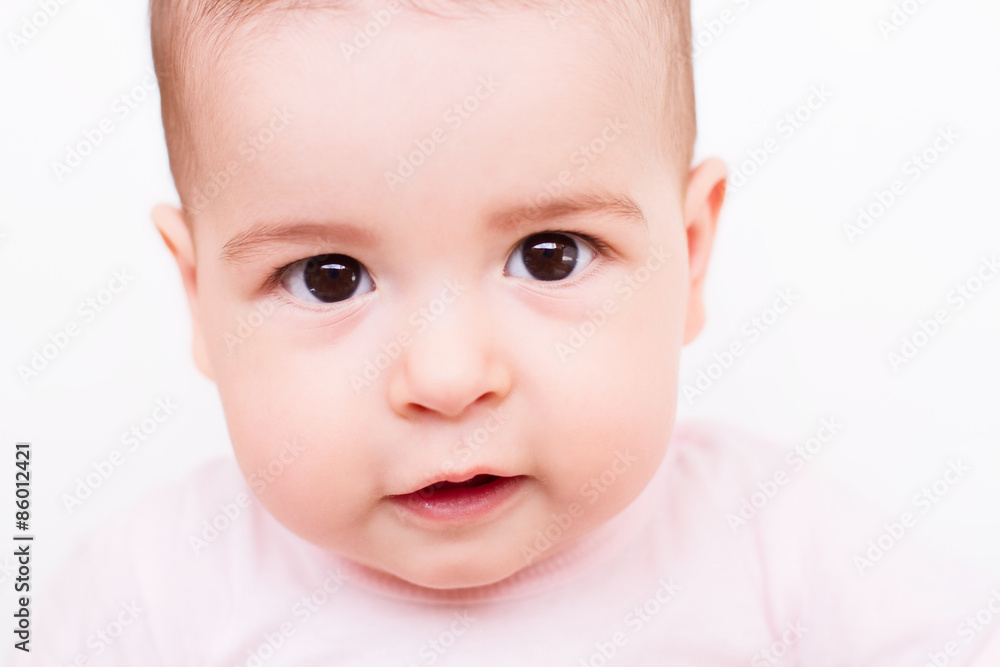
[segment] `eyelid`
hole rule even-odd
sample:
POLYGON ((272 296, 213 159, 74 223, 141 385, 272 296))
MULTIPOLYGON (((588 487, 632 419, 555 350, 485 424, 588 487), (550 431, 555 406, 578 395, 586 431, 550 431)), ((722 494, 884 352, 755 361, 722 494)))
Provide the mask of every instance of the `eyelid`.
MULTIPOLYGON (((547 233, 564 234, 580 238, 592 247, 598 257, 605 258, 614 258, 619 257, 618 253, 607 243, 598 237, 586 232, 570 229, 553 229, 538 233, 547 233)), ((522 242, 523 244, 523 240, 518 242, 518 248, 522 242)), ((528 236, 535 235, 534 233, 528 236)))
POLYGON ((612 249, 603 241, 596 237, 586 233, 569 231, 567 232, 555 232, 558 233, 563 233, 579 237, 592 246, 597 253, 598 254, 606 257, 614 254, 612 249))
POLYGON ((312 304, 304 302, 283 290, 274 290, 274 297, 286 305, 305 310, 318 315, 330 315, 335 314, 346 318, 363 305, 366 299, 376 293, 372 291, 342 301, 325 304, 312 304), (345 309, 351 311, 344 314, 345 309))

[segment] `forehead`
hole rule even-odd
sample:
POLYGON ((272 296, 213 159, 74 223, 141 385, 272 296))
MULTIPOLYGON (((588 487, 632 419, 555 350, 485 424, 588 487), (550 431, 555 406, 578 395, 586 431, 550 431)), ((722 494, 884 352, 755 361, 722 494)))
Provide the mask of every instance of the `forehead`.
POLYGON ((269 22, 266 17, 251 24, 227 53, 225 67, 209 67, 205 122, 198 132, 208 139, 207 176, 236 167, 229 186, 208 203, 211 209, 240 217, 316 216, 319 208, 355 216, 369 216, 389 202, 421 209, 430 204, 460 208, 498 196, 529 199, 568 171, 580 187, 590 180, 624 180, 623 158, 638 156, 649 143, 638 140, 641 107, 623 84, 625 63, 607 38, 581 20, 565 20, 554 26, 543 11, 525 11, 472 18, 446 19, 405 11, 396 14, 369 40, 356 38, 373 17, 302 11, 269 22))

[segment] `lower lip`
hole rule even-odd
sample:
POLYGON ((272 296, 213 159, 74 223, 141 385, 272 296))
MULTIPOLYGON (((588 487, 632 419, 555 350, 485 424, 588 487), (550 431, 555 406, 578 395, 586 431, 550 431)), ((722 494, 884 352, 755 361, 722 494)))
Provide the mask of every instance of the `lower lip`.
POLYGON ((464 522, 486 517, 510 501, 524 485, 526 478, 522 476, 500 478, 487 484, 473 487, 454 487, 436 491, 431 495, 423 495, 418 492, 392 497, 393 502, 423 519, 438 522, 464 522))

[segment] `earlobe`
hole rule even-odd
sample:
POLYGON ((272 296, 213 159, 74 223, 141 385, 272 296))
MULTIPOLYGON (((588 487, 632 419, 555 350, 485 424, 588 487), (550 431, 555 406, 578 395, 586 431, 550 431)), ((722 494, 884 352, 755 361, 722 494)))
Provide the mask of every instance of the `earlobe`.
POLYGON ((690 288, 684 335, 685 345, 695 339, 704 326, 705 316, 703 289, 719 215, 725 196, 728 170, 724 162, 716 158, 709 158, 692 170, 689 179, 684 208, 684 219, 688 250, 690 288))
POLYGON ((208 379, 214 381, 214 375, 211 367, 198 305, 197 265, 191 230, 184 220, 183 213, 177 208, 160 203, 151 211, 151 217, 159 233, 176 261, 188 301, 193 330, 193 358, 200 372, 208 379))

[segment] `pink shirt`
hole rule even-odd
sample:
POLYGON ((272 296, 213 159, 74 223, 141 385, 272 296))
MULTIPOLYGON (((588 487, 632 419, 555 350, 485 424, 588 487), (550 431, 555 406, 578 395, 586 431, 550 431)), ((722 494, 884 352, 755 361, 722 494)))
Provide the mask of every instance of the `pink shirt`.
POLYGON ((134 514, 91 536, 61 575, 51 595, 32 603, 36 621, 30 660, 20 655, 18 665, 71 665, 248 667, 357 665, 400 666, 704 666, 903 667, 1000 666, 1000 586, 959 568, 946 568, 919 552, 909 534, 914 528, 860 506, 818 475, 815 464, 787 460, 785 450, 735 430, 704 423, 679 425, 661 468, 637 500, 618 516, 555 556, 540 560, 506 580, 481 588, 446 591, 423 589, 325 552, 288 532, 257 504, 233 459, 215 460, 157 496, 134 514), (206 520, 221 530, 204 532, 206 520))

